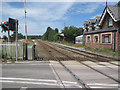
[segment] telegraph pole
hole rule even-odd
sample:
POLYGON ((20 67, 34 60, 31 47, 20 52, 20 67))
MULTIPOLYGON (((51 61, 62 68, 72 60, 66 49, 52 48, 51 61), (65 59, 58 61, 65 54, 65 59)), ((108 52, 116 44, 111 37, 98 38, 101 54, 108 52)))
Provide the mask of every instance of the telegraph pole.
POLYGON ((25 52, 26 50, 25 55, 25 59, 27 60, 28 59, 27 50, 27 31, 26 18, 26 12, 27 14, 26 9, 26 0, 24 0, 24 6, 25 18, 25 29, 26 37, 25 35, 26 43, 26 48, 25 52))

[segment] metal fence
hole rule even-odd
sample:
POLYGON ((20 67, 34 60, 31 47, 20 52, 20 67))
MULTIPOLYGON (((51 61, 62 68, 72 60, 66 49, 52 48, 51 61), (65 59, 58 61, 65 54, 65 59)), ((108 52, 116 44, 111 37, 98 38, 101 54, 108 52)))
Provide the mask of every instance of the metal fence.
MULTIPOLYGON (((15 58, 16 58, 16 45, 17 44, 13 43, 8 42, 10 43, 6 42, 0 42, 0 59, 8 58, 12 58, 10 59, 15 58)), ((18 59, 23 59, 23 43, 18 43, 18 48, 17 46, 18 50, 18 59)))

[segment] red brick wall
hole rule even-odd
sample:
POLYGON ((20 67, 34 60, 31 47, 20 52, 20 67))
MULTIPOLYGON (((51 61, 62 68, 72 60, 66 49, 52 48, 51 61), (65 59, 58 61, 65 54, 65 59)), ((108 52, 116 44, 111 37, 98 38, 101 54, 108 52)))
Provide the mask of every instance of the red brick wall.
POLYGON ((109 19, 110 15, 107 13, 105 16, 105 17, 102 24, 102 30, 112 29, 117 28, 118 28, 118 25, 120 22, 114 22, 114 19, 113 22, 113 26, 109 26, 109 19))
MULTIPOLYGON (((112 41, 111 44, 105 44, 101 43, 102 41, 102 39, 101 34, 97 34, 99 35, 99 39, 98 43, 95 43, 94 40, 94 34, 90 35, 91 37, 91 41, 89 42, 86 41, 87 39, 86 40, 87 36, 86 34, 85 37, 85 46, 96 48, 109 48, 114 50, 114 32, 110 32, 112 33, 112 39, 111 37, 112 41)), ((120 43, 120 34, 117 30, 116 35, 116 52, 118 49, 118 43, 120 43)))
POLYGON ((118 30, 116 33, 116 50, 120 50, 120 32, 118 30))
MULTIPOLYGON (((99 34, 99 43, 95 43, 93 40, 94 34, 90 35, 91 37, 91 41, 88 43, 86 40, 86 39, 87 38, 85 34, 85 46, 96 48, 109 48, 114 50, 114 32, 112 32, 112 43, 110 44, 105 44, 101 43, 102 39, 101 38, 101 34, 99 34)), ((110 15, 107 13, 105 16, 105 18, 103 20, 101 29, 104 30, 112 29, 119 28, 120 28, 120 21, 118 22, 114 22, 114 19, 113 22, 113 26, 109 26, 109 19, 110 15)), ((115 45, 116 43, 115 48, 116 46, 116 52, 118 49, 118 47, 120 51, 120 31, 117 31, 116 34, 116 40, 115 45)), ((86 33, 85 31, 84 33, 86 33)))
MULTIPOLYGON (((95 43, 93 40, 94 34, 91 35, 91 40, 88 44, 88 42, 86 42, 86 38, 87 38, 85 34, 85 46, 97 48, 109 48, 114 50, 114 32, 112 32, 112 43, 110 44, 105 44, 101 43, 102 39, 101 41, 101 34, 99 34, 99 43, 95 43)), ((118 22, 114 22, 113 20, 113 26, 109 26, 109 19, 110 15, 107 13, 103 21, 101 29, 104 30, 105 30, 111 29, 120 28, 120 21, 118 22)), ((118 46, 120 51, 120 31, 117 31, 116 34, 116 46, 115 44, 116 48, 116 52, 118 50, 118 46)), ((86 33, 85 31, 84 33, 86 33)))

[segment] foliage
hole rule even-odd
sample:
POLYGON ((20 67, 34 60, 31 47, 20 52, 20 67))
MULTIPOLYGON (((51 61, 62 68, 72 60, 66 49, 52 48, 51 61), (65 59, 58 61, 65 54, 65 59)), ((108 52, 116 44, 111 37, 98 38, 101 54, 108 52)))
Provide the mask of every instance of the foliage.
POLYGON ((84 46, 85 49, 88 50, 89 50, 93 52, 102 53, 107 55, 118 56, 119 51, 114 52, 112 49, 108 48, 96 48, 84 46))
POLYGON ((20 33, 18 33, 18 39, 23 39, 24 36, 20 33))
MULTIPOLYGON (((18 38, 19 39, 23 39, 25 37, 20 33, 19 32, 17 36, 18 38)), ((13 40, 15 40, 16 36, 16 33, 14 33, 9 37, 13 40)))
MULTIPOLYGON (((28 37, 27 35, 28 39, 41 39, 42 36, 40 35, 28 35, 28 37)), ((24 38, 25 38, 25 37, 24 36, 24 38)))
POLYGON ((72 26, 68 27, 65 27, 63 31, 62 29, 62 33, 63 33, 65 37, 65 41, 72 42, 76 41, 75 40, 75 37, 81 35, 82 35, 82 28, 79 28, 72 26))
POLYGON ((41 39, 44 40, 53 41, 57 41, 58 39, 58 35, 57 37, 58 31, 57 27, 54 31, 51 27, 48 27, 46 31, 42 37, 41 39))
POLYGON ((117 6, 120 6, 120 0, 117 4, 117 6))
POLYGON ((2 39, 7 40, 8 39, 6 35, 4 35, 2 39))

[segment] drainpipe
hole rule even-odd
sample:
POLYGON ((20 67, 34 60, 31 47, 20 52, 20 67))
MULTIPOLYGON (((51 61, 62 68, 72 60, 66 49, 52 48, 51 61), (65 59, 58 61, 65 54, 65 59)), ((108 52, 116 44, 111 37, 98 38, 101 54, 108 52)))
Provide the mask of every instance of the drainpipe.
POLYGON ((116 32, 114 32, 114 53, 116 50, 116 32))

